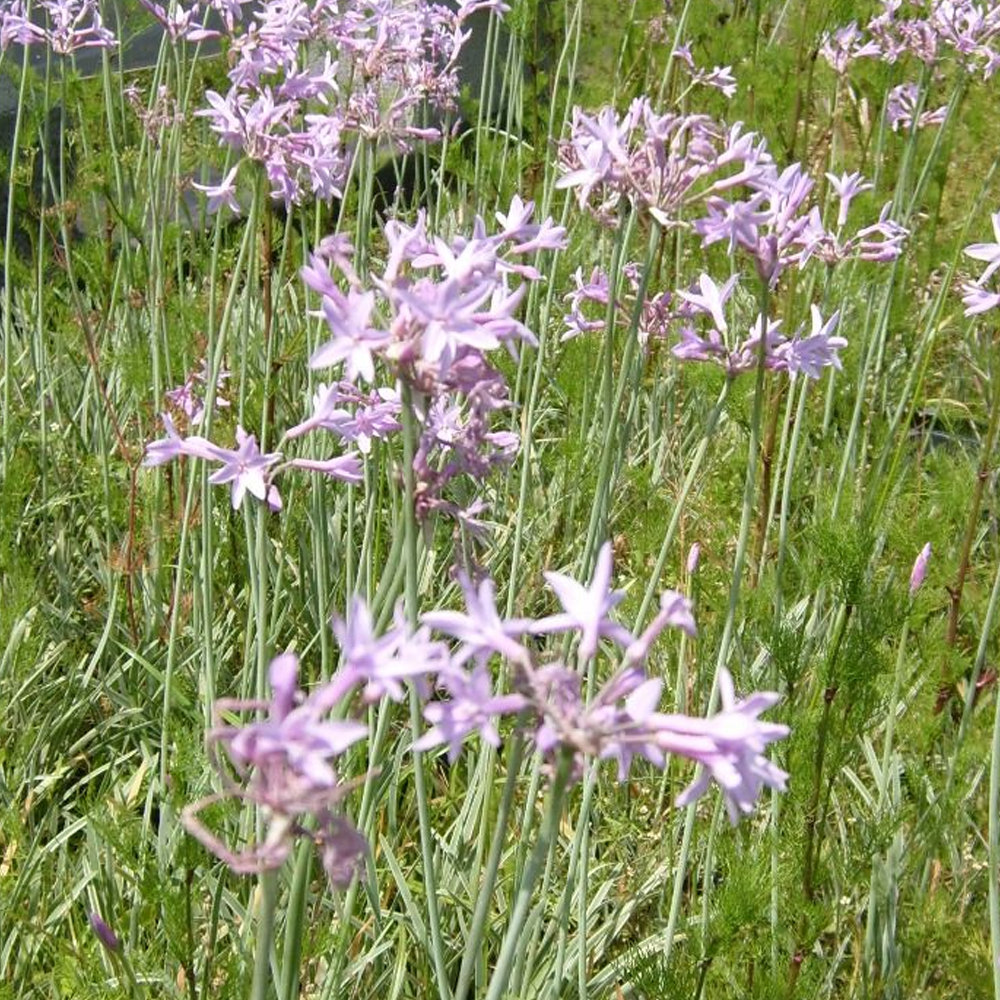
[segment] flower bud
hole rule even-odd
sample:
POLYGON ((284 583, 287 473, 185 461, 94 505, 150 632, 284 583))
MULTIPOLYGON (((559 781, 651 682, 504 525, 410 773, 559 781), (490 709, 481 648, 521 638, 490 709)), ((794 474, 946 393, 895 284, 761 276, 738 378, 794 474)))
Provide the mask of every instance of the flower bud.
POLYGON ((115 953, 119 951, 121 946, 120 941, 112 929, 106 924, 98 913, 96 911, 89 913, 89 923, 94 933, 104 947, 110 952, 115 953))
POLYGON ((916 559, 911 572, 909 591, 911 598, 915 595, 920 588, 926 575, 927 567, 931 553, 931 544, 929 541, 921 550, 916 559))
POLYGON ((696 542, 690 547, 687 558, 686 569, 689 575, 693 574, 697 569, 700 557, 700 543, 696 542))

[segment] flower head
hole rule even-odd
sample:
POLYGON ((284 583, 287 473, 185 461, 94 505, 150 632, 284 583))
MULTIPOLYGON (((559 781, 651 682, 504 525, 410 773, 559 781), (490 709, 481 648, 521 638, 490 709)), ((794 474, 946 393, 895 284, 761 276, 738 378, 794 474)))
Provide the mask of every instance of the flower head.
POLYGON ((579 654, 582 661, 591 659, 596 654, 599 638, 606 637, 625 647, 633 640, 628 630, 609 617, 609 613, 623 598, 625 594, 610 589, 612 569, 612 546, 607 541, 599 551, 590 585, 585 586, 568 576, 554 572, 545 572, 546 580, 563 606, 563 612, 542 619, 533 623, 530 630, 535 633, 555 633, 578 630, 580 634, 579 654))
POLYGON ((759 721, 758 715, 778 702, 779 696, 773 693, 758 693, 744 700, 736 701, 731 675, 723 667, 718 678, 722 704, 721 711, 707 719, 695 719, 683 716, 661 716, 653 721, 658 726, 656 740, 662 749, 684 755, 700 763, 705 770, 677 799, 678 806, 686 805, 704 795, 712 778, 719 784, 725 797, 730 821, 735 824, 741 816, 751 811, 762 787, 785 789, 788 775, 762 755, 769 743, 787 736, 789 729, 784 725, 759 721))
POLYGON ((927 542, 921 550, 916 559, 912 568, 909 585, 909 591, 911 598, 915 595, 922 585, 925 578, 930 557, 932 553, 931 543, 927 542))

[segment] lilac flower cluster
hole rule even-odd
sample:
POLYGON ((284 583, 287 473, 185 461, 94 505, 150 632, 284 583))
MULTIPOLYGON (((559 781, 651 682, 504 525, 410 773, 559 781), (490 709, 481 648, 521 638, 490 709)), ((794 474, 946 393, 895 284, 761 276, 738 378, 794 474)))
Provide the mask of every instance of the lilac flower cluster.
POLYGON ((517 714, 539 753, 546 757, 570 752, 578 775, 587 757, 617 761, 619 779, 625 781, 636 756, 662 769, 669 754, 679 754, 700 763, 707 772, 683 793, 680 803, 693 801, 705 791, 712 776, 722 785, 732 821, 751 810, 761 784, 784 789, 786 775, 763 757, 767 744, 788 734, 785 726, 758 721, 759 714, 776 703, 777 695, 759 694, 743 702, 735 702, 728 673, 722 673, 723 712, 706 720, 656 712, 663 684, 642 669, 655 640, 666 628, 678 628, 694 636, 696 629, 690 600, 673 590, 662 593, 658 613, 640 636, 634 636, 610 614, 625 596, 611 588, 612 556, 610 543, 602 546, 589 586, 561 573, 546 572, 546 579, 562 610, 543 618, 503 620, 496 610, 492 580, 475 585, 463 580, 466 610, 425 613, 422 622, 460 642, 447 672, 438 676, 438 686, 449 698, 428 703, 424 713, 433 726, 415 745, 416 750, 446 744, 450 759, 456 758, 466 737, 475 732, 494 745, 498 744, 497 717, 517 714), (569 632, 577 637, 577 670, 557 660, 538 665, 535 654, 519 640, 525 635, 552 636, 569 632), (598 653, 602 640, 623 650, 619 667, 589 702, 583 698, 581 679, 584 671, 598 653), (495 654, 510 664, 513 693, 495 696, 487 665, 495 654))
POLYGON ((732 377, 756 368, 761 358, 766 368, 786 372, 793 376, 800 373, 817 380, 825 367, 841 368, 839 350, 847 346, 846 339, 833 333, 839 323, 839 311, 824 321, 817 306, 812 306, 811 331, 806 335, 802 326, 790 338, 781 333, 781 321, 758 316, 747 337, 734 345, 730 342, 725 307, 736 286, 738 276, 733 277, 719 287, 708 274, 702 274, 697 284, 676 294, 682 302, 677 311, 680 322, 680 341, 671 351, 678 359, 711 362, 719 365, 732 377), (699 317, 709 321, 705 334, 698 334, 694 324, 699 317))
MULTIPOLYGON (((818 205, 806 210, 806 203, 814 184, 797 163, 779 173, 760 145, 754 170, 745 170, 732 186, 745 185, 750 192, 744 200, 730 201, 714 193, 704 198, 708 214, 691 223, 705 247, 724 241, 731 256, 741 249, 750 253, 759 277, 773 288, 787 265, 803 266, 814 257, 830 265, 853 256, 878 262, 896 259, 908 232, 890 219, 885 205, 878 222, 849 235, 843 234, 853 200, 871 187, 859 174, 827 175, 839 203, 832 231, 824 225, 818 205)), ((717 362, 731 377, 755 367, 762 353, 766 367, 817 378, 825 366, 840 367, 838 351, 846 345, 844 338, 834 335, 838 314, 825 321, 814 306, 811 331, 806 335, 801 328, 789 337, 780 330, 780 322, 759 315, 745 340, 732 343, 724 308, 736 285, 736 275, 720 287, 705 273, 696 284, 673 295, 661 291, 643 302, 638 333, 643 342, 650 336, 662 336, 675 325, 680 324, 680 342, 672 351, 679 359, 717 362), (699 316, 712 321, 708 331, 699 335, 694 323, 699 316)), ((583 310, 588 303, 606 309, 610 294, 609 277, 595 267, 587 281, 579 269, 574 277, 576 288, 565 297, 569 304, 563 340, 603 327, 604 320, 583 310)), ((639 272, 634 264, 623 269, 634 298, 639 286, 639 272)), ((619 316, 627 316, 626 303, 620 303, 619 316)))
POLYGON ((362 861, 367 845, 350 823, 334 810, 351 788, 339 780, 331 761, 368 734, 367 726, 352 720, 333 720, 328 715, 339 699, 333 684, 305 697, 298 687, 298 658, 289 652, 271 662, 269 673, 272 696, 270 702, 221 699, 215 706, 216 721, 206 738, 209 754, 224 789, 186 807, 181 818, 189 832, 235 871, 248 873, 278 867, 285 861, 297 835, 315 836, 319 841, 327 874, 334 885, 348 884, 362 861), (242 852, 233 851, 202 822, 199 814, 209 805, 229 797, 256 804, 263 808, 268 828, 263 841, 242 852), (267 710, 267 718, 239 727, 222 722, 224 712, 267 710), (316 830, 308 830, 299 820, 313 816, 316 830))
POLYGON ((658 712, 662 683, 642 669, 655 638, 671 626, 695 635, 691 602, 676 591, 664 592, 655 620, 636 638, 610 615, 624 595, 611 589, 612 555, 608 543, 601 550, 589 586, 554 571, 544 574, 562 609, 542 619, 503 619, 496 610, 494 582, 488 578, 476 585, 463 578, 466 611, 429 611, 416 631, 409 628, 400 609, 387 633, 376 636, 366 604, 355 598, 348 621, 333 621, 343 660, 333 678, 307 695, 298 688, 298 659, 290 652, 277 657, 270 666, 271 698, 269 702, 222 700, 215 707, 217 722, 207 735, 208 750, 223 789, 185 808, 182 819, 191 833, 235 870, 245 872, 277 867, 287 858, 296 837, 307 834, 318 841, 331 883, 342 887, 363 867, 367 843, 343 812, 344 800, 354 785, 338 776, 335 760, 369 733, 366 725, 340 716, 357 693, 363 705, 385 698, 401 702, 410 683, 422 699, 429 728, 412 746, 418 752, 446 744, 449 760, 457 759, 467 738, 475 733, 494 746, 500 745, 499 719, 512 715, 543 757, 570 754, 578 777, 587 758, 616 761, 619 779, 625 781, 637 756, 661 769, 671 753, 697 762, 703 770, 677 801, 682 805, 701 797, 713 779, 722 787, 731 821, 751 812, 762 786, 784 789, 787 775, 764 756, 769 744, 787 735, 787 727, 758 718, 779 699, 768 692, 737 701, 728 671, 719 676, 722 710, 708 720, 658 712), (227 798, 254 803, 265 811, 266 835, 260 844, 236 852, 207 828, 199 816, 206 806, 227 798), (623 650, 619 667, 591 700, 583 699, 580 671, 596 658, 602 641, 623 650), (522 637, 576 635, 578 670, 557 660, 540 664, 522 637), (509 663, 512 691, 497 694, 489 663, 495 655, 509 663), (267 717, 239 726, 222 722, 223 712, 266 711, 267 717), (454 649, 431 637, 434 630, 458 642, 454 649))
POLYGON ((945 120, 947 109, 945 105, 932 110, 919 110, 919 89, 916 83, 910 82, 894 87, 888 94, 886 106, 886 117, 893 131, 897 132, 901 129, 908 132, 911 128, 922 129, 929 126, 942 124, 945 120))
POLYGON ((884 206, 877 222, 861 229, 848 238, 843 232, 851 204, 858 194, 872 187, 858 174, 826 175, 838 197, 838 210, 833 232, 825 227, 819 206, 806 207, 815 183, 796 163, 779 172, 772 166, 764 165, 755 176, 746 178, 747 198, 733 202, 714 195, 706 198, 707 216, 694 220, 693 228, 702 238, 703 247, 725 241, 731 256, 739 248, 751 254, 758 276, 773 289, 788 265, 804 267, 813 256, 831 265, 852 257, 879 262, 893 261, 900 253, 908 231, 889 218, 890 203, 884 206))
MULTIPOLYGON (((448 484, 459 475, 479 480, 514 457, 520 442, 511 431, 492 429, 492 416, 508 407, 506 379, 487 361, 487 353, 502 346, 515 355, 518 340, 534 345, 535 337, 515 316, 529 282, 541 279, 540 273, 521 258, 540 249, 563 249, 566 231, 549 220, 533 223, 534 204, 515 196, 507 213, 497 212, 498 232, 488 236, 484 220, 476 219, 471 236, 456 235, 450 241, 428 236, 422 214, 413 227, 393 220, 383 228, 389 251, 381 274, 371 277, 372 289, 366 290, 349 262, 348 246, 340 239, 322 245, 302 271, 303 281, 320 296, 320 311, 332 338, 314 352, 309 365, 318 370, 342 365, 347 384, 376 381, 376 359, 412 393, 420 433, 414 461, 417 513, 421 518, 437 510, 477 527, 445 494, 448 484), (331 273, 331 264, 348 286, 343 292, 331 273)), ((289 434, 323 427, 346 436, 383 437, 399 429, 400 397, 395 385, 365 396, 352 387, 354 408, 335 416, 332 409, 344 401, 344 389, 317 394, 313 415, 289 434)))
MULTIPOLYGON (((455 9, 421 0, 374 4, 360 0, 332 3, 327 0, 262 0, 251 19, 242 18, 243 0, 215 0, 210 4, 222 14, 229 45, 229 90, 224 94, 207 91, 208 106, 196 112, 229 147, 264 165, 273 198, 289 205, 308 195, 326 201, 340 196, 358 140, 405 150, 416 140, 441 138, 441 128, 425 120, 424 111, 439 118, 454 108, 459 89, 457 70, 462 48, 472 33, 464 26, 473 13, 484 8, 501 14, 509 8, 498 0, 462 0, 455 9)), ((168 10, 151 0, 142 2, 173 38, 197 42, 216 34, 204 21, 204 2, 188 7, 173 3, 168 10)))
MULTIPOLYGON (((182 414, 191 426, 197 426, 202 422, 206 414, 205 403, 205 395, 210 380, 207 359, 201 362, 200 366, 189 374, 183 383, 165 393, 166 400, 182 414)), ((221 386, 232 376, 228 370, 219 370, 215 382, 215 390, 214 409, 228 409, 231 403, 221 394, 221 386)))
POLYGON ((199 435, 181 436, 169 415, 164 413, 161 417, 167 437, 147 444, 144 466, 155 467, 185 456, 221 465, 208 479, 214 485, 230 484, 233 509, 240 508, 247 493, 266 504, 273 511, 280 511, 284 504, 273 479, 281 472, 290 468, 321 473, 337 480, 352 484, 361 483, 362 475, 361 463, 356 454, 350 452, 324 460, 295 458, 282 463, 282 452, 265 453, 260 450, 255 435, 247 433, 240 425, 236 429, 236 449, 226 449, 199 435))
MULTIPOLYGON (((564 318, 565 328, 560 340, 566 341, 585 333, 604 329, 609 298, 609 278, 600 267, 594 267, 588 279, 584 278, 582 268, 578 268, 573 275, 574 288, 563 299, 570 304, 564 318), (602 308, 592 316, 583 308, 588 305, 602 308)), ((643 300, 637 332, 640 342, 644 345, 654 338, 664 338, 674 315, 671 309, 672 295, 665 291, 649 295, 643 300)), ((616 299, 615 319, 618 324, 627 325, 640 288, 641 266, 638 262, 630 262, 622 268, 627 285, 626 293, 616 299)))
POLYGON ((720 67, 716 66, 711 70, 704 70, 697 66, 690 50, 690 46, 686 44, 677 47, 674 51, 674 56, 689 73, 692 85, 698 85, 721 91, 726 98, 731 98, 735 95, 737 88, 737 81, 733 75, 731 66, 720 67))
POLYGON ((137 84, 133 83, 125 87, 123 92, 140 123, 146 136, 155 146, 159 146, 161 133, 166 129, 185 120, 185 116, 176 99, 172 96, 168 87, 162 84, 158 89, 156 95, 148 106, 142 96, 137 84))
POLYGON ((981 72, 987 80, 1000 64, 1000 55, 992 46, 1000 32, 1000 7, 965 0, 881 0, 880 9, 863 30, 854 22, 824 37, 820 52, 839 75, 845 73, 851 62, 859 58, 878 58, 892 64, 906 56, 911 56, 927 66, 935 66, 946 58, 953 58, 971 72, 981 72))
MULTIPOLYGON (((875 58, 893 64, 906 57, 912 57, 927 67, 938 67, 946 60, 952 60, 968 72, 989 80, 1000 66, 1000 52, 994 47, 1000 31, 1000 6, 966 0, 881 0, 880 10, 863 29, 853 22, 823 37, 820 53, 840 77, 845 75, 853 62, 860 58, 875 58)), ((894 131, 940 124, 945 119, 946 107, 920 111, 920 93, 916 83, 907 82, 890 91, 886 108, 887 120, 894 131)))
POLYGON ((962 287, 965 315, 971 316, 986 312, 1000 306, 1000 293, 988 290, 985 285, 1000 267, 1000 211, 991 215, 994 234, 997 242, 989 243, 974 243, 965 248, 965 254, 970 258, 987 263, 985 269, 975 282, 965 282, 962 287))
POLYGON ((38 0, 30 7, 45 14, 45 25, 38 23, 29 16, 29 9, 23 0, 0 0, 0 50, 6 50, 12 43, 23 46, 44 45, 56 54, 65 55, 87 48, 115 48, 118 43, 114 33, 103 25, 98 0, 38 0))
POLYGON ((813 255, 831 264, 852 256, 879 261, 892 260, 899 254, 906 231, 889 219, 887 205, 878 221, 848 238, 841 235, 852 200, 869 186, 856 174, 830 178, 840 198, 836 227, 832 234, 824 227, 819 207, 807 204, 815 183, 798 163, 779 170, 762 139, 744 131, 741 122, 728 129, 704 115, 655 114, 646 98, 637 99, 621 119, 610 106, 592 117, 575 110, 571 136, 560 151, 563 174, 556 186, 575 189, 581 207, 589 206, 604 222, 615 223, 623 203, 642 208, 663 226, 690 226, 706 246, 724 242, 731 256, 738 248, 752 255, 758 275, 773 288, 788 265, 804 266, 813 255), (688 224, 681 216, 698 212, 701 205, 705 212, 688 224), (743 198, 732 197, 742 188, 743 198))
MULTIPOLYGON (((549 220, 533 223, 534 205, 515 196, 507 213, 497 212, 499 232, 488 236, 484 220, 476 219, 471 237, 456 235, 450 242, 427 234, 422 214, 413 227, 392 220, 383 228, 389 251, 382 273, 371 278, 373 288, 366 290, 350 262, 353 250, 343 236, 324 239, 301 272, 304 283, 320 297, 320 315, 332 338, 316 349, 309 362, 313 369, 343 368, 344 380, 317 386, 311 415, 285 432, 284 442, 318 431, 331 432, 366 456, 374 441, 388 438, 402 428, 401 382, 412 395, 419 436, 414 457, 416 513, 423 519, 436 511, 452 517, 476 536, 483 532, 481 499, 461 508, 446 496, 447 487, 458 475, 483 480, 493 468, 511 462, 520 444, 513 432, 492 428, 493 415, 509 407, 506 379, 487 361, 487 352, 502 346, 515 355, 517 342, 536 343, 533 333, 515 317, 529 281, 541 280, 540 272, 521 258, 540 249, 563 249, 566 231, 549 220), (379 359, 394 383, 363 390, 358 383, 375 383, 379 359), (339 273, 348 288, 343 292, 330 269, 339 273)), ((237 449, 224 449, 198 435, 182 437, 170 417, 162 415, 167 437, 148 444, 145 465, 156 466, 185 455, 222 464, 209 481, 231 484, 233 507, 238 507, 247 493, 280 511, 282 500, 272 480, 288 468, 320 472, 350 484, 361 481, 361 460, 352 450, 324 461, 297 457, 283 463, 281 452, 261 453, 254 436, 237 427, 237 449)), ((192 427, 200 422, 204 404, 194 389, 205 381, 204 370, 168 393, 168 400, 185 414, 192 427)))
POLYGON ((740 123, 728 129, 706 115, 659 114, 654 111, 648 97, 636 98, 622 117, 611 106, 605 107, 592 116, 574 108, 570 139, 561 144, 559 154, 562 173, 556 187, 575 189, 580 207, 590 207, 599 220, 611 225, 616 224, 623 204, 645 211, 665 227, 680 225, 681 216, 692 202, 745 183, 771 161, 764 142, 752 133, 744 134, 740 123))

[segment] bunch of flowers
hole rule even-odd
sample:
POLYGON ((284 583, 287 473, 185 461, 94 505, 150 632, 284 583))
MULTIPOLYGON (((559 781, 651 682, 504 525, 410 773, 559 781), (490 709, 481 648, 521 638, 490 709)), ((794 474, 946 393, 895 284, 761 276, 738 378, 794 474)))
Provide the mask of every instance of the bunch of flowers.
MULTIPOLYGON (((265 0, 249 21, 241 17, 241 0, 213 4, 221 11, 229 44, 229 92, 207 91, 208 106, 194 113, 207 119, 212 130, 231 148, 264 166, 274 198, 290 205, 309 195, 324 201, 340 196, 358 140, 405 150, 416 140, 441 138, 441 127, 432 123, 453 110, 459 90, 457 61, 470 34, 464 25, 476 10, 507 11, 501 0, 463 0, 455 9, 421 0, 387 3, 265 0)), ((216 33, 190 8, 175 5, 169 13, 151 0, 142 1, 173 37, 199 41, 216 33)))
MULTIPOLYGON (((397 430, 401 404, 395 382, 401 382, 410 396, 419 433, 414 462, 417 514, 422 518, 436 510, 466 521, 470 510, 457 506, 445 496, 447 485, 460 474, 478 480, 515 457, 519 443, 514 433, 492 427, 493 416, 509 406, 506 380, 488 360, 488 353, 502 346, 515 355, 518 341, 535 344, 534 334, 515 317, 529 282, 540 280, 541 274, 522 258, 541 249, 560 249, 565 246, 565 231, 550 220, 533 223, 534 204, 515 196, 507 213, 497 212, 498 232, 488 236, 484 220, 476 219, 471 236, 457 235, 450 240, 428 236, 422 214, 413 227, 393 220, 384 227, 389 252, 383 270, 371 278, 372 289, 366 290, 351 266, 343 246, 314 254, 301 276, 320 297, 320 311, 333 338, 315 351, 309 365, 317 370, 342 365, 347 382, 376 382, 376 359, 394 378, 392 387, 381 387, 352 413, 377 437, 397 430), (330 272, 331 263, 349 286, 343 293, 330 272)), ((331 408, 344 400, 325 395, 316 399, 313 416, 296 430, 324 427, 340 432, 344 418, 331 417, 331 408)))
POLYGON ((32 8, 44 14, 44 25, 32 20, 23 0, 0 0, 0 50, 6 50, 12 43, 24 46, 45 45, 55 54, 65 55, 87 48, 115 48, 118 43, 114 34, 103 24, 98 0, 36 0, 32 8))
POLYGON ((931 110, 920 110, 920 92, 916 83, 908 82, 892 89, 888 95, 886 105, 886 117, 893 131, 908 130, 912 128, 921 129, 928 126, 943 124, 948 109, 944 105, 931 110))
POLYGON ((878 58, 893 64, 908 54, 928 66, 936 66, 946 58, 953 58, 971 72, 980 72, 988 80, 1000 63, 1000 56, 993 46, 1000 29, 1000 10, 994 5, 984 5, 971 0, 882 0, 880 11, 871 18, 863 31, 854 22, 824 37, 820 53, 839 74, 844 74, 853 60, 864 57, 878 58))
MULTIPOLYGON (((207 359, 203 359, 199 367, 188 374, 183 383, 165 393, 166 400, 186 419, 190 426, 196 426, 202 423, 206 415, 205 396, 210 380, 210 374, 207 359)), ((228 370, 220 370, 215 378, 214 409, 228 409, 231 403, 222 395, 221 386, 232 376, 228 370)))
POLYGON ((794 375, 800 373, 817 380, 825 367, 841 368, 839 350, 847 346, 846 339, 833 333, 839 323, 839 311, 824 321, 817 306, 811 306, 811 329, 807 336, 801 326, 790 338, 781 333, 781 322, 758 315, 747 337, 738 343, 732 343, 725 307, 737 284, 738 276, 734 276, 719 287, 708 274, 702 274, 697 284, 676 294, 681 301, 677 313, 680 323, 680 341, 671 351, 678 359, 711 362, 720 366, 732 377, 756 368, 762 357, 764 367, 794 375), (708 321, 706 331, 699 335, 694 324, 699 317, 708 321))
POLYGON ((316 838, 332 884, 343 885, 362 868, 368 845, 344 813, 343 801, 354 786, 337 775, 335 760, 368 733, 367 726, 344 716, 356 696, 361 704, 405 698, 407 684, 414 685, 430 727, 412 746, 418 753, 445 744, 449 760, 455 761, 471 734, 500 746, 499 719, 509 716, 543 756, 570 755, 577 778, 588 758, 616 761, 619 780, 625 780, 636 756, 662 769, 671 753, 694 760, 703 770, 677 800, 681 806, 702 796, 713 779, 722 788, 731 822, 751 812, 762 787, 784 789, 787 775, 764 756, 769 744, 787 735, 787 726, 761 721, 759 715, 777 703, 778 695, 763 692, 737 701, 728 671, 719 675, 722 710, 708 719, 658 712, 662 683, 643 667, 655 639, 670 626, 695 634, 691 603, 678 592, 666 591, 653 622, 636 638, 610 615, 624 595, 611 589, 612 547, 603 545, 589 586, 557 572, 545 574, 562 610, 541 619, 503 619, 496 610, 494 582, 488 578, 475 585, 463 578, 466 610, 427 612, 416 631, 409 628, 400 609, 387 633, 377 636, 366 604, 355 598, 348 621, 334 620, 343 663, 331 679, 307 695, 298 688, 298 659, 290 652, 276 658, 270 666, 271 701, 219 701, 216 713, 267 710, 267 718, 240 726, 218 722, 207 736, 210 755, 223 789, 185 808, 184 825, 208 848, 238 872, 280 867, 298 835, 316 838), (263 842, 236 852, 208 829, 199 817, 203 808, 226 797, 262 806, 267 825, 263 842), (522 642, 523 636, 556 636, 566 633, 576 636, 577 670, 556 659, 543 662, 522 642), (582 696, 581 676, 597 658, 602 640, 623 651, 614 674, 589 701, 582 696), (498 694, 489 664, 496 656, 508 664, 512 690, 498 694), (434 630, 458 642, 453 648, 431 637, 434 630))
POLYGON ((689 43, 676 47, 673 54, 689 74, 692 86, 698 85, 721 91, 726 98, 731 98, 735 95, 737 88, 737 82, 732 73, 732 66, 723 67, 715 66, 710 70, 705 70, 697 66, 690 50, 689 43))
MULTIPOLYGON (((427 236, 423 215, 411 226, 392 220, 383 227, 389 251, 382 273, 373 277, 367 290, 350 263, 351 247, 341 236, 324 239, 301 272, 304 283, 321 298, 319 311, 332 337, 314 352, 309 363, 315 369, 342 368, 343 380, 317 387, 311 416, 286 431, 283 442, 325 430, 367 455, 374 440, 385 439, 401 429, 403 403, 397 382, 406 387, 419 433, 414 462, 417 513, 421 518, 439 510, 478 532, 481 500, 462 508, 446 496, 446 488, 458 475, 480 480, 515 456, 520 442, 513 432, 492 427, 492 415, 508 407, 506 380, 488 360, 487 353, 502 346, 514 354, 518 340, 535 344, 534 334, 515 317, 529 281, 541 280, 539 272, 522 258, 541 249, 562 249, 566 232, 550 220, 533 223, 534 204, 515 196, 507 213, 497 212, 498 232, 488 236, 484 220, 476 219, 471 236, 456 235, 451 241, 427 236), (378 360, 392 383, 363 390, 359 385, 375 383, 378 360), (342 291, 330 269, 348 286, 342 291)), ((361 480, 361 460, 353 450, 323 461, 299 457, 283 462, 281 452, 262 453, 254 436, 237 427, 237 449, 223 449, 200 435, 182 437, 169 414, 162 415, 167 437, 148 445, 145 463, 153 467, 183 455, 223 464, 210 478, 211 483, 231 483, 233 507, 238 507, 247 493, 279 510, 282 502, 273 478, 286 469, 312 470, 352 484, 361 480)), ((200 421, 204 403, 192 390, 206 378, 203 371, 169 393, 170 402, 182 410, 193 426, 200 421)))
MULTIPOLYGON (((825 36, 819 52, 839 76, 844 76, 855 59, 876 58, 892 64, 907 56, 913 57, 927 67, 939 67, 947 58, 955 61, 964 71, 989 80, 1000 65, 1000 54, 994 46, 1000 30, 1000 7, 965 0, 881 0, 881 9, 861 30, 855 21, 825 36)), ((920 89, 915 82, 906 82, 889 91, 885 115, 893 131, 942 124, 946 115, 946 106, 923 110, 920 89)))
POLYGON ((703 247, 726 240, 730 256, 739 248, 750 254, 759 277, 773 289, 786 268, 792 264, 802 268, 813 256, 831 265, 852 257, 881 262, 894 260, 899 254, 908 231, 889 218, 890 204, 884 206, 877 222, 865 227, 848 237, 843 233, 852 201, 860 193, 872 187, 858 174, 826 175, 838 197, 838 211, 832 232, 825 225, 818 205, 808 206, 808 198, 815 184, 797 163, 779 172, 771 165, 762 167, 756 176, 747 179, 748 197, 733 201, 714 195, 705 200, 709 215, 694 221, 692 229, 702 237, 703 247))
MULTIPOLYGON (((584 279, 582 268, 578 268, 573 275, 574 289, 564 296, 570 307, 564 317, 565 329, 560 340, 566 341, 585 333, 604 329, 610 293, 608 273, 595 265, 588 279, 584 279), (590 315, 584 309, 584 305, 601 306, 601 311, 590 315)), ((665 291, 646 296, 642 304, 637 331, 640 342, 645 345, 651 338, 666 337, 668 325, 674 317, 671 307, 672 295, 665 291)), ((622 268, 627 287, 616 299, 615 322, 627 325, 641 287, 641 265, 633 260, 622 268)))
POLYGON ((588 207, 604 224, 615 225, 625 204, 646 212, 664 227, 677 226, 691 203, 745 182, 772 161, 764 142, 751 133, 744 134, 740 123, 729 129, 705 114, 656 113, 647 97, 636 98, 622 117, 609 105, 593 116, 574 108, 570 138, 560 145, 559 155, 562 174, 556 187, 575 189, 580 207, 588 207))
MULTIPOLYGON (((856 194, 869 188, 859 175, 829 176, 840 200, 835 232, 826 231, 818 207, 808 205, 814 182, 797 162, 779 171, 764 142, 738 123, 728 129, 703 115, 656 115, 645 98, 636 100, 621 119, 610 106, 591 117, 576 109, 571 136, 559 152, 563 174, 556 186, 575 189, 581 207, 590 207, 604 222, 615 223, 623 203, 647 211, 660 225, 692 228, 706 246, 725 242, 731 256, 738 248, 751 254, 757 274, 773 288, 788 265, 803 266, 813 255, 830 263, 854 256, 872 260, 892 260, 898 255, 906 231, 888 218, 888 205, 877 222, 847 239, 841 235, 849 207, 856 194), (697 213, 702 205, 704 213, 687 223, 682 216, 697 213), (742 199, 732 195, 742 189, 742 199)), ((581 293, 581 300, 600 295, 600 277, 592 276, 589 289, 581 293)), ((571 330, 579 324, 572 309, 571 330)), ((580 278, 577 287, 587 289, 580 278)))

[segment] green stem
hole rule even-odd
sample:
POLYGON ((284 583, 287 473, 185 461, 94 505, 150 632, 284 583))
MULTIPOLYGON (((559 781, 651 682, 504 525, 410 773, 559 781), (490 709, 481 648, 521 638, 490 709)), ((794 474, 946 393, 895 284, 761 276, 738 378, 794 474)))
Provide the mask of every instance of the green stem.
POLYGON ((889 704, 889 711, 887 717, 883 751, 877 812, 881 814, 886 798, 888 786, 888 777, 893 745, 894 730, 897 716, 897 709, 902 681, 902 677, 909 631, 909 619, 904 622, 899 644, 895 668, 892 692, 889 704))
MULTIPOLYGON (((413 407, 414 403, 410 386, 404 381, 402 385, 402 412, 404 455, 403 471, 405 488, 404 521, 405 537, 405 602, 408 620, 411 627, 416 627, 418 619, 418 560, 417 537, 418 529, 415 506, 415 480, 413 467, 418 431, 413 407)), ((422 755, 417 753, 412 756, 415 790, 418 811, 426 903, 437 989, 441 1000, 452 1000, 444 957, 440 924, 434 863, 433 840, 425 775, 422 755)), ((411 687, 409 700, 411 729, 415 741, 422 731, 420 700, 415 689, 411 687)))
POLYGON ((478 893, 472 924, 468 933, 457 985, 454 994, 454 1000, 465 1000, 468 992, 485 929, 490 906, 492 902, 504 846, 506 832, 513 805, 524 745, 523 738, 515 737, 508 756, 506 777, 500 805, 494 829, 485 871, 478 893))
POLYGON ((550 847, 557 835, 572 759, 568 753, 564 753, 559 760, 555 777, 549 793, 548 812, 519 884, 511 917, 488 989, 485 1000, 501 1000, 506 990, 514 960, 523 946, 521 934, 529 913, 534 888, 545 866, 550 847))
POLYGON ((267 1000, 270 994, 271 976, 271 953, 274 935, 274 921, 277 897, 277 871, 269 870, 261 873, 259 877, 260 911, 257 923, 253 977, 250 1000, 267 1000))
MULTIPOLYGON (((989 794, 988 845, 989 903, 992 963, 995 999, 1000 1000, 1000 699, 997 699, 992 737, 989 794)), ((1000 567, 998 569, 983 634, 983 640, 989 633, 990 624, 1000 590, 1000 567)), ((975 690, 975 686, 970 683, 970 690, 975 690)))
MULTIPOLYGON (((760 437, 765 389, 765 364, 766 338, 761 336, 756 374, 756 379, 740 525, 725 622, 717 658, 708 709, 709 715, 716 710, 718 699, 718 678, 728 659, 735 629, 736 613, 740 597, 742 577, 750 533, 756 485, 756 475, 760 446, 760 437)), ((668 961, 673 942, 673 933, 678 920, 691 843, 696 804, 691 802, 686 812, 682 846, 676 872, 663 960, 668 961)), ((762 327, 766 329, 769 295, 766 285, 762 285, 760 292, 760 310, 762 327)))

